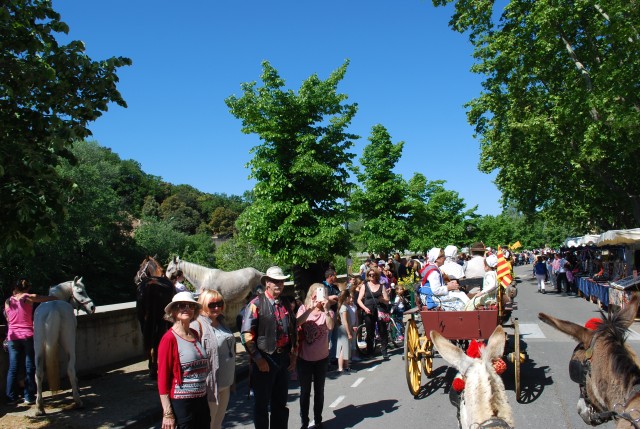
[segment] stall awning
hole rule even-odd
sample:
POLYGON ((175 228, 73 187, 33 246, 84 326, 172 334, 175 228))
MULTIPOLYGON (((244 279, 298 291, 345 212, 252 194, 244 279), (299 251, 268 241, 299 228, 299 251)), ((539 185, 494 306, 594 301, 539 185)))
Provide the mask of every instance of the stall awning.
POLYGON ((579 241, 577 243, 578 246, 582 246, 595 245, 598 241, 600 235, 586 235, 577 240, 579 241))
POLYGON ((596 242, 597 246, 615 245, 636 244, 640 244, 640 228, 634 228, 636 229, 616 230, 612 230, 605 232, 599 236, 597 243, 596 242))

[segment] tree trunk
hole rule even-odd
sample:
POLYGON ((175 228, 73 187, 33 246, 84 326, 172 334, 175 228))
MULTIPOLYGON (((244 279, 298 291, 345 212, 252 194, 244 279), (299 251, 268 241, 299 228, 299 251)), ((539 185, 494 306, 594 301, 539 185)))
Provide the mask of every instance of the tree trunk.
POLYGON ((329 263, 325 261, 319 261, 309 265, 307 268, 297 265, 292 267, 293 273, 293 278, 296 290, 301 290, 302 296, 303 301, 309 288, 314 283, 325 281, 324 273, 329 267, 329 263))

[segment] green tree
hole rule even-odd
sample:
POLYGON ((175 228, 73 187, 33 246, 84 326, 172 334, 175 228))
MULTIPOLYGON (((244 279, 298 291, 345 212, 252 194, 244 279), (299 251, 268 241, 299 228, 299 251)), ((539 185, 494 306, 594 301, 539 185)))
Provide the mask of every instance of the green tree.
POLYGON ((548 212, 548 219, 585 230, 596 228, 604 229, 637 226, 640 221, 640 177, 635 160, 640 159, 640 60, 640 38, 638 32, 640 9, 635 1, 617 0, 596 3, 589 1, 511 0, 505 8, 497 25, 492 18, 494 3, 481 0, 432 0, 437 7, 455 2, 455 11, 449 25, 455 30, 467 33, 475 49, 474 56, 478 61, 471 70, 485 76, 482 95, 468 103, 468 118, 481 140, 481 170, 488 173, 497 170, 496 184, 502 192, 505 206, 511 206, 528 215, 541 211, 548 212))
POLYGON ((181 194, 174 194, 163 201, 159 208, 159 212, 162 219, 170 223, 178 231, 188 234, 193 234, 200 223, 200 216, 198 212, 187 204, 181 194))
POLYGON ((227 235, 232 234, 236 231, 235 227, 235 223, 238 218, 239 214, 234 211, 224 207, 217 207, 211 215, 211 218, 208 225, 210 229, 214 234, 221 235, 227 235))
POLYGON ((272 261, 268 258, 261 256, 256 247, 240 237, 235 237, 220 244, 216 249, 215 257, 217 268, 227 271, 232 271, 250 266, 264 272, 272 265, 272 261))
POLYGON ((116 72, 119 67, 131 64, 131 60, 119 57, 96 62, 87 56, 83 42, 74 41, 62 46, 56 39, 56 34, 68 33, 68 27, 53 9, 51 1, 37 0, 16 0, 3 3, 0 9, 0 115, 0 247, 1 253, 32 252, 35 240, 51 237, 64 221, 67 194, 74 186, 73 182, 61 176, 56 168, 61 159, 74 160, 70 148, 74 141, 83 139, 90 135, 88 123, 95 120, 107 109, 110 102, 127 107, 116 87, 118 80, 116 72))
POLYGON ((134 237, 137 244, 148 255, 157 255, 159 261, 168 261, 171 255, 175 254, 180 255, 187 243, 187 235, 181 232, 175 230, 170 222, 164 221, 145 220, 136 228, 134 237))
POLYGON ((477 206, 466 210, 466 205, 457 192, 445 189, 443 180, 429 181, 424 175, 417 173, 408 182, 409 195, 407 200, 410 207, 409 228, 411 235, 409 249, 420 252, 426 252, 433 247, 444 247, 451 244, 460 246, 468 242, 469 232, 469 227, 477 216, 476 212, 477 206))
POLYGON ((346 73, 347 61, 324 81, 313 75, 303 82, 297 94, 293 90, 284 91, 285 82, 268 62, 263 62, 262 87, 257 87, 255 82, 242 84, 243 97, 230 96, 225 100, 233 115, 242 120, 242 132, 258 134, 263 143, 251 149, 254 156, 249 165, 251 172, 250 177, 256 179, 252 204, 243 212, 238 221, 238 229, 261 254, 272 258, 279 264, 293 264, 306 267, 315 262, 330 261, 335 254, 347 255, 349 247, 349 238, 345 226, 347 216, 343 202, 349 195, 352 185, 348 182, 353 154, 347 152, 356 136, 345 131, 357 109, 357 105, 344 103, 348 96, 337 93, 337 86, 346 73))
POLYGON ((370 144, 365 147, 360 161, 365 170, 356 174, 362 188, 354 191, 351 197, 351 208, 363 222, 360 231, 359 241, 365 243, 366 247, 359 250, 377 253, 385 253, 395 250, 404 250, 409 245, 409 231, 407 227, 408 211, 406 183, 401 175, 394 173, 393 169, 401 157, 404 142, 392 143, 390 135, 384 126, 378 124, 373 127, 369 138, 370 144))

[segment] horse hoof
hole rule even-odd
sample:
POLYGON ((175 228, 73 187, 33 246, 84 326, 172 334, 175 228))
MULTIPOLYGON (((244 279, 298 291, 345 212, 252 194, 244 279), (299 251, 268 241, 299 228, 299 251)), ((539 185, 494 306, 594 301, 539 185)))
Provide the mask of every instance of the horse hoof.
POLYGON ((46 414, 43 408, 38 408, 37 410, 36 408, 35 416, 45 416, 46 414))

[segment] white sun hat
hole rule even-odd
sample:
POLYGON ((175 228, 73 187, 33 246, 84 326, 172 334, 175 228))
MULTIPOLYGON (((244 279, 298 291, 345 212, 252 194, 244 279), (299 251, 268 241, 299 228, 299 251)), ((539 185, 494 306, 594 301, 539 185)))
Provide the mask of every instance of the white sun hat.
POLYGON ((183 302, 196 304, 196 310, 200 310, 201 306, 194 298, 192 293, 188 291, 184 291, 178 293, 174 295, 171 302, 165 306, 165 313, 169 313, 172 311, 172 307, 177 303, 183 302))

